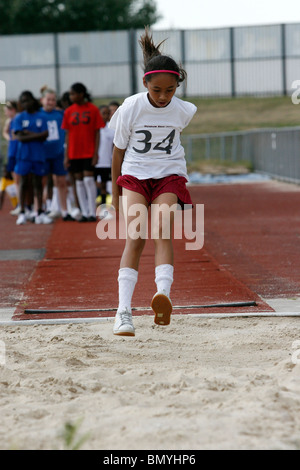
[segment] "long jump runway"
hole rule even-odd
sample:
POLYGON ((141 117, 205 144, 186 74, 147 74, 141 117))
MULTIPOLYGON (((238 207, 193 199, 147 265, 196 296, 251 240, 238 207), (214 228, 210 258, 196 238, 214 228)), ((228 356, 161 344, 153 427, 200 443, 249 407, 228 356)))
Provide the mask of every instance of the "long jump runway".
MULTIPOLYGON (((174 240, 175 275, 171 293, 174 309, 173 314, 231 314, 237 312, 243 314, 259 314, 274 312, 267 302, 268 298, 297 296, 300 292, 299 266, 300 262, 300 187, 271 181, 262 183, 199 185, 189 187, 195 204, 204 204, 205 240, 202 250, 185 250, 185 240, 174 240)), ((7 205, 0 215, 1 225, 0 273, 2 287, 0 295, 0 307, 13 307, 12 321, 28 322, 48 320, 112 318, 117 308, 118 294, 117 276, 124 240, 99 240, 96 234, 97 223, 85 223, 56 221, 52 226, 37 226, 30 224, 20 227, 15 226, 15 218, 9 215, 7 205)), ((147 240, 140 265, 139 276, 133 299, 133 315, 153 315, 149 305, 155 292, 154 273, 154 248, 152 240, 147 240)))

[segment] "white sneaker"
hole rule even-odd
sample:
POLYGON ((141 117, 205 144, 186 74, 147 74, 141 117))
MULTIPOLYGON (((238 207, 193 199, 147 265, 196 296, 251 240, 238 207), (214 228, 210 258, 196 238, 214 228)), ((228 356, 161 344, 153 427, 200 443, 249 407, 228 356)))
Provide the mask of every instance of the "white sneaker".
POLYGON ((25 213, 20 213, 17 219, 16 224, 17 225, 22 225, 26 224, 27 220, 26 219, 25 213))
POLYGON ((52 219, 60 218, 62 214, 60 213, 62 212, 56 211, 52 211, 48 213, 47 216, 48 217, 52 219))
POLYGON ((131 336, 135 336, 135 329, 133 325, 132 318, 132 313, 126 309, 120 312, 117 312, 113 329, 113 333, 116 335, 131 336))
POLYGON ((20 214, 21 210, 20 206, 17 206, 16 208, 10 211, 10 214, 14 216, 16 216, 20 214))
POLYGON ((33 223, 35 220, 35 218, 37 215, 35 211, 31 211, 26 209, 25 212, 25 216, 27 221, 29 221, 33 223))
POLYGON ((52 219, 45 214, 46 213, 41 213, 35 217, 35 224, 49 224, 53 223, 53 219, 52 219))
POLYGON ((49 224, 53 223, 53 219, 48 216, 47 214, 43 213, 43 224, 49 224))
POLYGON ((80 209, 75 207, 76 208, 71 209, 70 214, 73 219, 77 220, 77 221, 81 219, 82 215, 80 209))
POLYGON ((172 305, 171 301, 169 297, 165 291, 161 291, 163 292, 157 292, 154 296, 151 303, 151 307, 155 314, 154 322, 159 325, 168 325, 170 322, 172 310, 172 305))

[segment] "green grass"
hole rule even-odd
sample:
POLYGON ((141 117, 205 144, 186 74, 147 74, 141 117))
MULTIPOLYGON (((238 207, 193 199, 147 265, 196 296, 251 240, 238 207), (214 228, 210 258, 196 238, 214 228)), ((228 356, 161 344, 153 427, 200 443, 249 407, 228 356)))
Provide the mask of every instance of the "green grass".
POLYGON ((238 131, 257 128, 298 126, 300 122, 300 105, 294 105, 289 97, 270 97, 266 98, 240 97, 239 98, 201 99, 197 98, 189 100, 197 106, 198 110, 195 116, 186 130, 186 133, 195 134, 238 131))
MULTIPOLYGON (((227 132, 252 129, 257 128, 295 126, 300 125, 300 105, 294 105, 289 97, 249 97, 227 98, 187 98, 187 100, 194 103, 197 107, 198 111, 189 125, 184 131, 185 134, 198 134, 220 132, 227 132)), ((106 99, 102 98, 94 101, 97 105, 109 102, 110 98, 106 99)), ((123 99, 119 97, 118 101, 122 103, 123 99)))
MULTIPOLYGON (((183 135, 194 134, 201 134, 223 132, 229 132, 254 129, 257 128, 300 126, 300 105, 293 104, 290 97, 286 96, 277 96, 275 97, 249 97, 227 98, 187 98, 187 100, 194 103, 198 108, 197 112, 188 127, 183 131, 183 135)), ((124 98, 107 97, 95 99, 94 102, 97 106, 108 103, 112 100, 116 100, 122 103, 124 98)), ((3 128, 4 118, 3 106, 0 106, 0 115, 1 133, 3 128)), ((6 155, 6 144, 2 138, 2 154, 6 155)))

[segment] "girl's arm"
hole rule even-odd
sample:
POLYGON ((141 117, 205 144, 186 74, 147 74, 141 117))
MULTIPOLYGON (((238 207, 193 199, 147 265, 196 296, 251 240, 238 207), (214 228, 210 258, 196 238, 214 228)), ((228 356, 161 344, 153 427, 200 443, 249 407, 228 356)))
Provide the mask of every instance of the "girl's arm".
POLYGON ((95 166, 97 164, 98 160, 98 152, 100 141, 100 131, 98 128, 95 132, 95 147, 94 154, 92 160, 92 166, 95 166))
POLYGON ((68 169, 69 165, 68 149, 69 145, 69 131, 65 130, 65 140, 64 157, 64 166, 66 170, 68 169))
POLYGON ((117 212, 119 209, 119 187, 116 182, 118 177, 121 175, 121 168, 125 153, 126 149, 120 149, 114 146, 112 160, 112 204, 117 212))
POLYGON ((38 133, 33 132, 25 130, 21 131, 17 131, 12 133, 18 141, 22 142, 39 141, 43 141, 47 139, 48 135, 48 130, 38 133))
POLYGON ((3 129, 3 133, 2 134, 5 140, 9 141, 10 139, 9 131, 10 121, 8 118, 5 122, 3 129))

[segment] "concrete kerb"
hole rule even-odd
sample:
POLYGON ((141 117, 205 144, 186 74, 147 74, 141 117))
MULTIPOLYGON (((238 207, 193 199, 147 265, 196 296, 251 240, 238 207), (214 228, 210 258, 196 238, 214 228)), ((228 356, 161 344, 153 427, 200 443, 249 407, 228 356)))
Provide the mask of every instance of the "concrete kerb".
MULTIPOLYGON (((100 323, 113 322, 115 317, 102 317, 100 318, 78 318, 58 319, 28 320, 8 320, 0 321, 0 326, 20 326, 43 325, 54 325, 92 323, 100 323)), ((202 319, 215 319, 238 318, 258 318, 267 317, 271 318, 278 317, 300 317, 300 312, 254 312, 256 313, 246 312, 240 313, 227 313, 197 314, 184 314, 185 318, 190 317, 202 319)))

